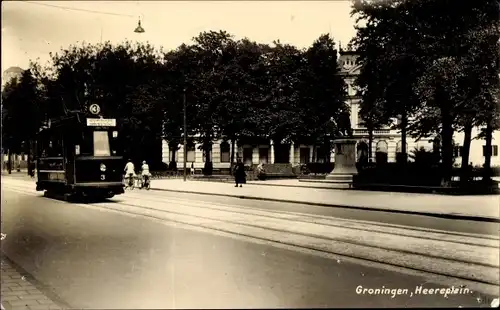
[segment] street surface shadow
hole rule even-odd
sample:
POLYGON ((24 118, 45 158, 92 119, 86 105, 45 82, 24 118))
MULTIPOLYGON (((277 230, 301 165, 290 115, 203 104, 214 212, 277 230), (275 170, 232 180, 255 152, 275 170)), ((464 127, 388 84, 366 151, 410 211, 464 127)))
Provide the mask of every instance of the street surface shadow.
POLYGON ((77 196, 67 197, 63 195, 57 194, 51 194, 45 193, 39 196, 41 197, 54 200, 67 202, 70 203, 93 204, 106 203, 118 203, 118 201, 111 200, 108 198, 87 197, 77 196))

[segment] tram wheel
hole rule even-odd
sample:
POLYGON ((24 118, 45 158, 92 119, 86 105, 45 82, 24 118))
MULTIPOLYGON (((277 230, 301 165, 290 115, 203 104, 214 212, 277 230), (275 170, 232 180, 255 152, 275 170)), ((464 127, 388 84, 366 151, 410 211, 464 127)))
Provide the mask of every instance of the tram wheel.
POLYGON ((63 196, 64 201, 69 202, 74 202, 76 199, 76 195, 72 193, 64 193, 63 196))

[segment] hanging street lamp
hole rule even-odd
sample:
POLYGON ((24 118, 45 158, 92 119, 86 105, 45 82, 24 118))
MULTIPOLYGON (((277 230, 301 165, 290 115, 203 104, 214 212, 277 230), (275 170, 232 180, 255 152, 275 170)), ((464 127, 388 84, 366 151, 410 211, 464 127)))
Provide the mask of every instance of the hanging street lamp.
POLYGON ((141 22, 140 17, 138 21, 138 25, 135 29, 134 32, 137 33, 144 33, 145 31, 143 27, 141 26, 141 22))

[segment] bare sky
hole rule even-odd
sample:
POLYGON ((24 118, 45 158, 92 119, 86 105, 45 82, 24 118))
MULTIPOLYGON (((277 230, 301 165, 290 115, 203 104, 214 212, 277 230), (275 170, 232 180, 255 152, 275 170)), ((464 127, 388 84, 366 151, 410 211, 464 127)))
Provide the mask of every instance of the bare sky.
POLYGON ((350 17, 351 0, 323 1, 200 1, 2 1, 2 71, 13 65, 27 68, 29 60, 39 58, 44 63, 48 60, 49 52, 56 52, 62 47, 82 41, 96 43, 102 40, 116 43, 127 39, 144 42, 148 41, 156 46, 162 46, 166 49, 173 49, 183 43, 190 42, 192 38, 203 31, 214 30, 226 30, 237 38, 246 37, 262 43, 270 43, 277 38, 284 43, 290 43, 302 48, 308 46, 322 34, 330 32, 336 41, 342 41, 344 46, 355 35, 354 19, 350 17), (133 32, 140 16, 146 33, 138 34, 133 32), (50 5, 110 13, 102 14, 55 8, 50 5))

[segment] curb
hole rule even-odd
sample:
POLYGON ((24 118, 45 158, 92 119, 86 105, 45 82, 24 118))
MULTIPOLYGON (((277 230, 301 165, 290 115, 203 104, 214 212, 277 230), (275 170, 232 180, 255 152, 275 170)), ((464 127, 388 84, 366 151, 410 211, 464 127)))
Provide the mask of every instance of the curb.
POLYGON ((48 298, 55 304, 59 306, 64 309, 72 309, 72 307, 49 287, 38 280, 31 274, 22 267, 16 263, 11 259, 10 259, 4 251, 0 251, 0 258, 5 261, 15 270, 21 275, 27 278, 28 283, 29 282, 44 295, 48 298))
POLYGON ((314 202, 269 198, 250 196, 226 194, 214 193, 206 193, 193 191, 168 189, 151 188, 151 190, 172 192, 193 194, 226 197, 243 199, 278 202, 309 205, 316 206, 338 208, 361 210, 370 211, 375 211, 391 213, 412 215, 416 215, 449 219, 471 221, 479 222, 500 223, 500 219, 491 217, 475 216, 441 213, 421 212, 417 211, 399 210, 384 209, 373 207, 352 206, 331 204, 314 202))
MULTIPOLYGON (((282 187, 293 188, 300 188, 317 189, 338 190, 357 190, 353 188, 350 189, 348 188, 333 188, 329 187, 313 186, 308 186, 292 185, 284 184, 254 183, 250 183, 253 181, 246 181, 248 182, 244 185, 261 186, 259 185, 266 186, 282 187)), ((200 182, 204 182, 223 183, 227 183, 234 184, 234 180, 208 180, 204 179, 206 180, 191 180, 189 181, 200 182)))

